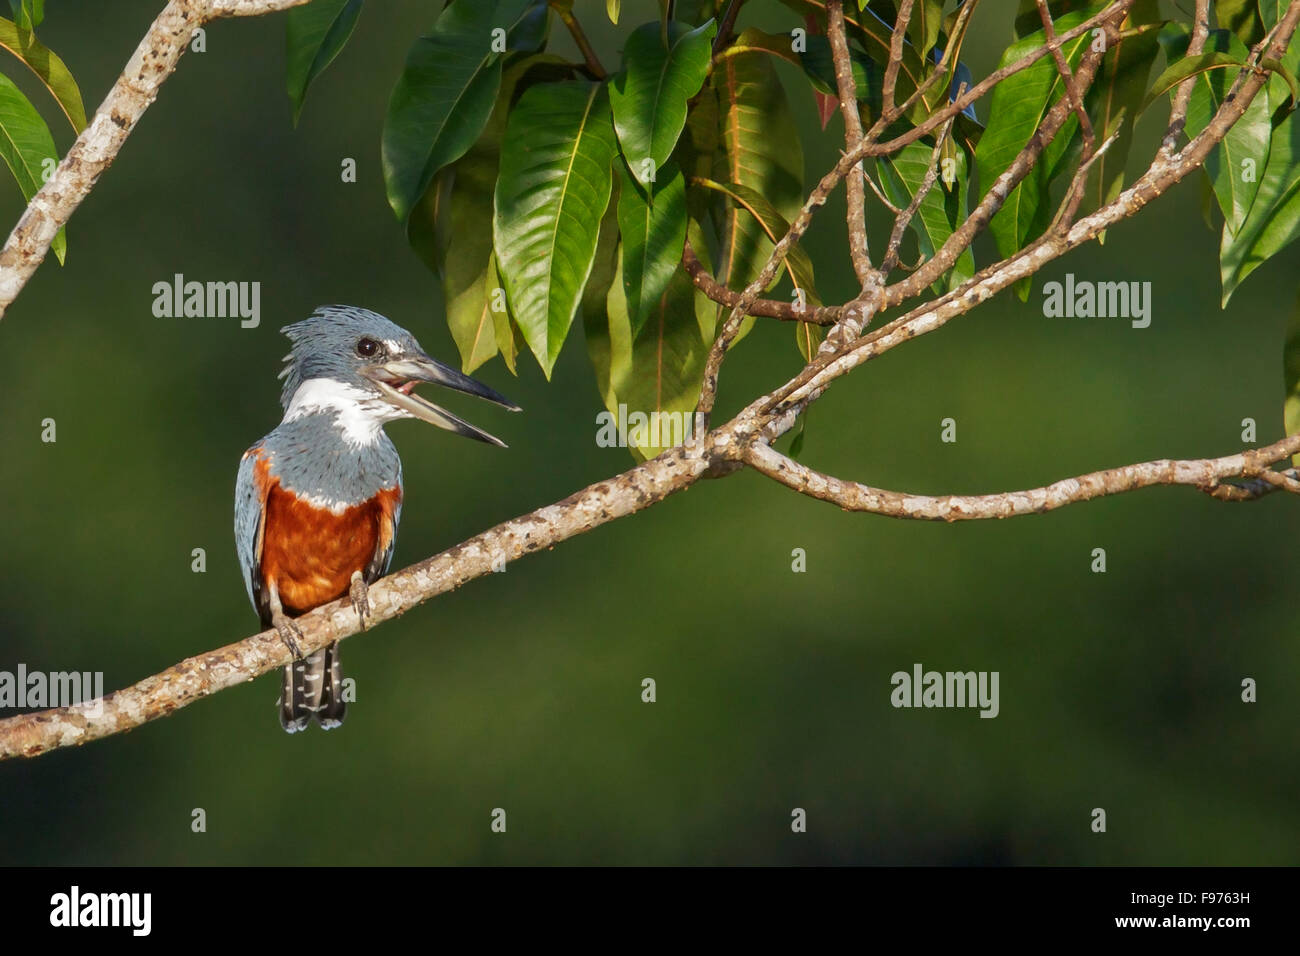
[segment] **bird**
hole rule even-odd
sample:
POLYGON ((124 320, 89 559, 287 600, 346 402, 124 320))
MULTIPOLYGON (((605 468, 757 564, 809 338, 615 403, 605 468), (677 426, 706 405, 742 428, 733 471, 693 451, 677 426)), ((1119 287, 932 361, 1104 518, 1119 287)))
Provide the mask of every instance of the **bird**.
POLYGON ((283 671, 278 718, 289 734, 307 729, 314 719, 324 730, 340 726, 347 712, 337 642, 304 657, 298 643, 303 634, 293 618, 347 596, 366 627, 370 612, 367 586, 388 572, 403 504, 402 461, 383 427, 391 421, 412 417, 472 439, 505 448, 505 443, 414 393, 418 383, 433 383, 476 396, 516 412, 519 406, 484 384, 430 357, 410 332, 376 312, 354 306, 332 305, 319 307, 308 318, 281 328, 292 344, 281 374, 283 418, 279 425, 243 453, 237 472, 234 511, 235 542, 248 596, 265 629, 273 627, 295 658, 283 671))

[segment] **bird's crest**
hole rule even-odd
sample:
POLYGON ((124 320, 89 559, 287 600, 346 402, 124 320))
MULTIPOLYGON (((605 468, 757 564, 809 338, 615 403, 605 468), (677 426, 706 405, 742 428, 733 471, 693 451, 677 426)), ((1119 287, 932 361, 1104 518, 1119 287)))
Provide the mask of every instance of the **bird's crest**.
POLYGON ((291 351, 284 358, 285 365, 278 377, 284 380, 281 396, 282 408, 288 409, 297 390, 306 379, 329 374, 331 361, 348 352, 347 342, 359 335, 369 335, 388 340, 409 340, 412 345, 418 346, 408 332, 378 313, 358 307, 343 305, 325 305, 317 308, 307 319, 285 326, 280 330, 292 343, 291 351))

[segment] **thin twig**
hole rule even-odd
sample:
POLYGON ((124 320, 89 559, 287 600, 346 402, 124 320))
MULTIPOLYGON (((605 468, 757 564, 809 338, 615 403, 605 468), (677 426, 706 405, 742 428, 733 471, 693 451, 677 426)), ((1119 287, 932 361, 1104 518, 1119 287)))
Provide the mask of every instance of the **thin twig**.
MULTIPOLYGON (((1160 146, 1160 154, 1166 158, 1172 156, 1177 146, 1178 138, 1185 126, 1186 113, 1189 105, 1192 91, 1199 77, 1193 76, 1181 82, 1176 89, 1172 98, 1170 114, 1165 135, 1160 146)), ((1209 0, 1197 0, 1192 31, 1186 53, 1187 58, 1202 54, 1209 32, 1209 0)))
POLYGON ((563 4, 554 1, 549 4, 566 26, 579 49, 584 59, 588 70, 596 80, 604 80, 608 75, 579 22, 572 12, 571 4, 563 4))
POLYGON ((904 233, 926 196, 930 192, 938 178, 939 163, 944 144, 948 140, 955 117, 952 117, 942 129, 933 148, 926 173, 907 207, 896 215, 888 242, 885 256, 880 267, 881 273, 887 275, 897 266, 899 259, 899 251, 904 233))
MULTIPOLYGON (((1095 141, 1095 136, 1090 118, 1083 104, 1082 93, 1075 82, 1075 78, 1059 45, 1052 47, 1053 55, 1059 74, 1065 87, 1066 94, 1079 121, 1084 140, 1085 155, 1090 157, 1095 141)), ((1048 45, 1054 44, 1055 39, 1055 26, 1046 0, 1036 0, 1048 45)))
MULTIPOLYGON (((838 320, 842 310, 837 306, 807 307, 800 311, 790 302, 759 298, 750 303, 747 311, 750 315, 773 318, 784 321, 830 326, 838 320)), ((692 246, 687 242, 684 248, 682 260, 683 266, 693 284, 714 302, 727 307, 734 307, 740 302, 742 294, 721 283, 710 273, 699 259, 692 246)))
POLYGON ((745 0, 730 0, 722 18, 719 22, 718 30, 714 40, 712 51, 715 55, 726 46, 729 41, 741 6, 745 0))
POLYGON ((906 31, 912 12, 913 0, 903 0, 898 8, 897 17, 891 36, 890 47, 890 57, 884 73, 882 93, 882 117, 895 115, 895 94, 898 73, 901 65, 906 31))

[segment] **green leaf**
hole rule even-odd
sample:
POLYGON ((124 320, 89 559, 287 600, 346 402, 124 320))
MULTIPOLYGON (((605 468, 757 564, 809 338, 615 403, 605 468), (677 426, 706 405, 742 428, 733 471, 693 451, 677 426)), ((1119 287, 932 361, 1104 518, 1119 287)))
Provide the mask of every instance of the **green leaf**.
MULTIPOLYGON (((746 29, 718 54, 717 60, 753 52, 763 52, 797 66, 801 66, 801 58, 804 54, 794 52, 794 39, 789 33, 772 33, 751 27, 746 29)), ((834 87, 833 71, 830 75, 831 88, 834 87)), ((806 38, 814 39, 816 35, 806 38)), ((818 75, 817 80, 823 79, 818 75)))
POLYGON ((808 410, 806 409, 799 417, 798 426, 791 441, 786 455, 793 460, 799 460, 805 446, 806 424, 808 410))
MULTIPOLYGON (((1153 83, 1143 109, 1188 78, 1209 71, 1219 71, 1227 69, 1239 70, 1245 66, 1244 60, 1232 54, 1216 51, 1210 51, 1194 56, 1185 56, 1173 63, 1162 72, 1153 83)), ((1220 31, 1214 31, 1211 36, 1217 35, 1220 31)))
MULTIPOLYGON (((497 299, 489 298, 489 308, 492 315, 497 347, 510 373, 517 376, 516 359, 523 345, 522 339, 518 326, 509 312, 507 302, 504 308, 498 306, 497 299)), ((490 298, 498 293, 504 300, 504 289, 495 255, 491 257, 490 267, 487 274, 485 290, 490 298)))
POLYGON ((1264 29, 1261 21, 1259 5, 1256 0, 1215 0, 1214 7, 1216 17, 1219 27, 1232 32, 1246 46, 1252 45, 1264 36, 1264 29))
MULTIPOLYGON (((917 237, 920 251, 929 260, 967 216, 968 177, 964 150, 956 149, 946 159, 950 160, 955 195, 954 209, 949 209, 941 179, 932 187, 922 200, 909 227, 917 237)), ((930 167, 932 147, 921 143, 911 143, 892 157, 883 158, 876 166, 882 172, 881 185, 891 203, 901 208, 911 203, 930 167)), ((974 262, 971 250, 968 246, 961 254, 948 274, 947 284, 935 283, 936 294, 954 289, 974 274, 974 262)))
MULTIPOLYGON (((789 230, 789 222, 758 192, 743 185, 732 183, 720 183, 710 180, 699 180, 698 184, 723 194, 733 202, 736 208, 745 211, 758 226, 769 243, 774 246, 789 230)), ((796 242, 789 250, 783 261, 783 267, 788 273, 795 288, 804 291, 807 301, 813 304, 820 304, 817 294, 812 262, 796 242)))
MULTIPOLYGON (((1300 125, 1293 111, 1274 126, 1270 135, 1267 162, 1259 174, 1258 189, 1246 219, 1234 234, 1225 228, 1221 236, 1220 265, 1223 288, 1222 304, 1226 305, 1235 289, 1259 266, 1300 236, 1300 125)), ((1288 85, 1281 75, 1275 73, 1256 97, 1266 99, 1266 111, 1273 114, 1275 105, 1286 101, 1291 95, 1288 85)), ((1300 67, 1300 44, 1293 40, 1283 58, 1286 68, 1293 73, 1300 67)))
MULTIPOLYGON (((720 125, 723 132, 723 148, 717 157, 713 180, 729 183, 760 196, 787 223, 799 213, 803 198, 803 156, 799 133, 774 67, 766 56, 752 53, 724 59, 713 74, 712 82, 718 92, 720 125)), ((759 221, 739 204, 730 204, 721 211, 717 219, 722 239, 718 265, 718 278, 735 289, 744 288, 757 276, 774 245, 759 221)))
POLYGON ((667 161, 685 126, 688 101, 700 90, 708 70, 711 54, 711 41, 717 25, 711 20, 692 31, 674 20, 668 24, 669 45, 665 46, 658 23, 645 24, 634 31, 627 41, 624 53, 625 68, 610 85, 609 97, 620 144, 629 167, 642 185, 653 180, 657 169, 667 161))
MULTIPOLYGON (((1268 157, 1270 136, 1272 132, 1269 98, 1266 91, 1261 91, 1239 119, 1206 158, 1205 167, 1228 230, 1235 234, 1246 218, 1256 197, 1262 172, 1268 157)), ((1222 104, 1237 75, 1227 70, 1215 70, 1199 74, 1189 101, 1186 119, 1186 132, 1189 138, 1199 135, 1206 127, 1222 104)), ((1247 49, 1236 36, 1225 29, 1210 32, 1206 42, 1207 53, 1219 53, 1244 61, 1248 55, 1247 49)))
MULTIPOLYGON (((1284 408, 1284 424, 1285 432, 1288 436, 1300 433, 1300 296, 1298 296, 1289 323, 1284 347, 1283 366, 1285 391, 1284 408)), ((1300 466, 1300 452, 1292 456, 1293 465, 1300 466)))
POLYGON ((625 296, 634 334, 640 331, 653 304, 661 296, 676 272, 680 269, 687 228, 687 214, 685 180, 681 172, 670 162, 660 168, 658 177, 649 190, 637 183, 625 166, 621 164, 622 181, 617 208, 618 221, 622 242, 622 278, 625 296))
MULTIPOLYGON (((550 13, 554 6, 545 0, 530 0, 530 4, 508 30, 505 44, 507 53, 511 55, 518 54, 525 55, 543 51, 548 42, 551 22, 550 13)), ((507 67, 514 57, 512 56, 506 60, 507 67)))
MULTIPOLYGON (((1015 38, 1021 39, 1043 29, 1042 19, 1036 0, 1019 0, 1017 13, 1013 26, 1015 38)), ((1088 4, 1082 0, 1052 0, 1047 5, 1055 25, 1066 14, 1085 8, 1088 4)))
POLYGON ((494 305, 506 312, 503 295, 493 295, 500 286, 490 231, 482 225, 490 221, 499 155, 492 149, 477 149, 440 174, 439 179, 451 180, 446 201, 447 235, 442 278, 447 323, 461 356, 463 372, 470 373, 494 356, 498 350, 497 317, 492 314, 494 305))
POLYGON ((80 134, 86 125, 85 109, 78 86, 69 70, 61 59, 41 44, 30 31, 25 31, 9 20, 0 19, 0 45, 14 55, 38 77, 55 98, 76 133, 80 134))
POLYGON ((906 33, 912 44, 923 57, 934 47, 942 24, 944 0, 915 0, 906 33))
MULTIPOLYGON (((797 62, 811 80, 816 90, 833 96, 839 96, 833 59, 828 38, 822 35, 808 35, 805 40, 805 49, 797 55, 797 62)), ((884 68, 855 47, 850 46, 850 61, 859 102, 865 104, 867 112, 863 120, 879 114, 882 104, 884 68)))
POLYGON ((502 74, 501 54, 493 49, 495 29, 505 29, 507 34, 528 18, 533 0, 456 0, 441 12, 430 34, 418 39, 409 51, 404 69, 390 97, 382 137, 382 163, 388 199, 399 220, 404 220, 439 170, 463 155, 481 134, 493 109, 502 74))
POLYGON ((1221 238, 1220 262, 1223 290, 1222 305, 1226 306, 1235 289, 1257 268, 1300 235, 1300 129, 1293 113, 1272 134, 1267 164, 1261 176, 1254 202, 1248 215, 1235 234, 1225 227, 1221 238))
MULTIPOLYGON (((1263 59, 1260 64, 1263 69, 1274 71, 1285 77, 1291 94, 1289 109, 1294 109, 1300 100, 1300 81, 1297 81, 1297 73, 1300 73, 1300 35, 1293 35, 1283 56, 1281 62, 1268 58, 1263 59)), ((1263 29, 1270 32, 1287 8, 1286 0, 1259 0, 1259 7, 1263 29)))
POLYGON ((448 324, 462 358, 462 369, 468 374, 498 354, 497 332, 494 311, 509 314, 503 302, 504 296, 498 293, 496 261, 494 256, 490 256, 487 271, 476 276, 478 287, 462 297, 473 300, 474 312, 456 308, 456 301, 449 299, 447 304, 448 324))
POLYGON ((581 306, 585 314, 593 310, 598 313, 600 320, 604 321, 606 300, 621 259, 621 245, 617 216, 617 203, 621 196, 620 188, 626 177, 619 176, 612 180, 611 201, 599 226, 596 252, 591 271, 583 291, 581 306))
MULTIPOLYGON (((1102 60, 1095 79, 1085 98, 1085 106, 1091 116, 1098 144, 1115 137, 1106 152, 1096 159, 1090 172, 1079 215, 1085 215, 1116 198, 1124 186, 1126 161, 1131 148, 1136 121, 1140 113, 1158 43, 1158 31, 1162 25, 1156 0, 1138 0, 1131 9, 1128 23, 1142 32, 1121 37, 1102 60)), ((1104 243, 1105 232, 1098 237, 1104 243)))
POLYGON ((1288 0, 1258 0, 1258 6, 1262 27, 1266 32, 1273 28, 1284 13, 1288 5, 1288 0))
MULTIPOLYGON (((1008 169, 1033 136, 1050 108, 1064 93, 1064 86, 1052 56, 1043 56, 1030 67, 1011 75, 994 89, 989 122, 975 152, 981 194, 986 193, 1000 175, 1008 169)), ((1011 192, 989 225, 1000 255, 1010 257, 1045 228, 1051 180, 1063 169, 1078 119, 1070 117, 1026 177, 1011 192)), ((1040 30, 1011 45, 1002 55, 999 67, 1015 62, 1046 42, 1044 32, 1040 30)), ((1092 39, 1087 32, 1060 47, 1069 65, 1076 67, 1092 39)), ((1094 12, 1091 8, 1066 14, 1055 25, 1062 34, 1085 20, 1094 12)), ((1028 296, 1028 282, 1017 285, 1022 300, 1028 296)))
POLYGON ((621 9, 621 0, 606 0, 606 12, 611 22, 617 26, 621 9))
MULTIPOLYGON (((599 329, 591 330, 610 355, 608 381, 602 391, 608 411, 616 420, 628 422, 624 438, 635 458, 648 459, 687 439, 699 397, 705 362, 712 339, 715 311, 711 302, 695 288, 683 270, 677 270, 668 288, 652 306, 648 321, 638 334, 633 334, 621 277, 617 275, 610 288, 606 304, 607 324, 602 344, 599 329)), ((695 239, 702 245, 697 226, 691 224, 695 239)))
MULTIPOLYGON (((590 275, 583 292, 580 306, 583 318, 585 342, 602 400, 607 406, 617 409, 617 399, 611 390, 610 382, 627 374, 631 351, 622 349, 613 352, 611 345, 607 298, 618 270, 621 256, 615 203, 611 203, 599 226, 597 246, 590 275)), ((614 181, 616 188, 625 178, 620 177, 614 181)), ((624 336, 630 342, 630 324, 624 336)))
POLYGON ((306 5, 290 9, 286 21, 286 57, 287 90, 293 109, 293 125, 297 125, 309 86, 329 65, 343 48, 354 29, 361 10, 362 0, 314 0, 306 5))
MULTIPOLYGON (((752 53, 765 53, 802 69, 817 92, 837 97, 838 91, 833 59, 828 38, 820 34, 807 34, 801 38, 801 47, 796 53, 794 37, 787 33, 772 33, 749 27, 719 54, 715 62, 731 57, 752 53)), ((878 111, 880 105, 883 69, 855 46, 850 46, 850 61, 859 99, 878 111)))
MULTIPOLYGON (((454 220, 450 209, 453 187, 456 183, 456 163, 439 172, 413 209, 407 221, 407 239, 413 250, 439 279, 444 279, 447 253, 451 239, 451 225, 454 220)), ((472 161, 474 150, 470 151, 459 163, 472 161)), ((491 209, 491 187, 487 199, 488 216, 491 209)), ((484 245, 490 250, 490 241, 484 245)))
POLYGON ((44 6, 45 0, 10 0, 10 7, 13 12, 17 28, 28 33, 42 22, 44 14, 44 6))
MULTIPOLYGON (((859 41, 873 62, 884 64, 890 61, 894 17, 893 12, 882 7, 882 15, 865 8, 858 14, 846 13, 846 23, 851 37, 859 41), (884 12, 889 14, 888 23, 883 17, 884 12)), ((900 103, 909 97, 932 70, 934 65, 921 56, 911 42, 904 42, 896 84, 896 102, 900 103)), ((918 101, 911 113, 911 118, 915 123, 928 116, 946 100, 947 84, 939 81, 918 101)), ((781 0, 783 4, 803 16, 814 15, 824 20, 826 7, 821 0, 781 0)))
MULTIPOLYGON (((50 130, 33 105, 8 78, 0 74, 0 155, 12 171, 25 201, 30 201, 43 184, 42 165, 47 160, 59 160, 50 130)), ((61 228, 50 245, 61 264, 66 260, 66 238, 61 228)))
POLYGON ((501 348, 508 367, 514 372, 514 338, 508 308, 494 314, 490 296, 500 285, 495 263, 491 230, 481 224, 491 223, 501 144, 511 100, 518 89, 539 80, 566 78, 572 73, 563 58, 539 53, 519 61, 505 71, 494 110, 482 136, 460 160, 440 172, 408 219, 408 238, 414 250, 442 281, 447 321, 461 354, 463 371, 471 372, 494 355, 487 348, 492 341, 501 348))
POLYGON ((716 17, 728 0, 676 0, 674 8, 674 18, 679 21, 697 25, 702 24, 710 17, 716 17))
POLYGON ((510 307, 528 344, 548 378, 568 332, 594 259, 597 237, 593 224, 599 222, 608 205, 612 186, 612 163, 616 148, 608 97, 604 85, 576 81, 533 86, 523 95, 510 113, 495 196, 494 244, 510 307))
POLYGON ((812 323, 795 322, 795 329, 796 343, 801 355, 806 362, 811 362, 815 356, 825 334, 823 327, 812 323))
MULTIPOLYGON (((768 242, 774 244, 789 231, 789 224, 763 197, 754 191, 736 184, 722 184, 701 178, 697 184, 725 195, 739 208, 748 213, 759 226, 768 242)), ((817 292, 812 262, 797 243, 788 252, 781 265, 790 277, 795 292, 802 295, 802 303, 807 308, 820 307, 821 301, 817 292)), ((806 361, 812 360, 823 337, 823 328, 811 323, 795 323, 795 334, 797 346, 806 361)))
POLYGON ((1221 227, 1221 221, 1216 221, 1215 213, 1218 208, 1213 186, 1203 167, 1200 175, 1196 177, 1200 193, 1200 209, 1202 218, 1207 228, 1213 231, 1218 231, 1221 227))
MULTIPOLYGON (((685 134, 679 142, 675 160, 689 183, 697 178, 710 178, 713 173, 722 141, 717 93, 712 85, 706 85, 695 100, 688 115, 685 134)), ((703 223, 708 214, 708 202, 713 198, 702 189, 687 188, 687 203, 690 216, 703 223)))

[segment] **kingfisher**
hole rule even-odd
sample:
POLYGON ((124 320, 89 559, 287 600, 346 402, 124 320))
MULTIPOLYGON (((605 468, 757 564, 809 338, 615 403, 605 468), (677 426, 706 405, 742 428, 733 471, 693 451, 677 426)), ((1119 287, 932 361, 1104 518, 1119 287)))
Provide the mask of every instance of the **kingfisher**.
POLYGON ((364 625, 370 613, 367 586, 385 574, 392 558, 403 498, 401 461, 383 426, 394 420, 413 417, 472 439, 505 448, 505 443, 414 393, 417 383, 434 383, 477 396, 516 412, 520 407, 486 385, 428 356, 411 333, 376 312, 351 306, 332 305, 319 308, 308 318, 280 329, 293 343, 281 373, 283 418, 280 424, 243 454, 236 479, 234 527, 238 556, 251 602, 265 628, 274 627, 296 659, 283 670, 279 713, 281 725, 289 734, 306 729, 314 718, 323 729, 341 725, 346 713, 337 642, 304 658, 297 643, 303 634, 293 618, 347 595, 364 625))

